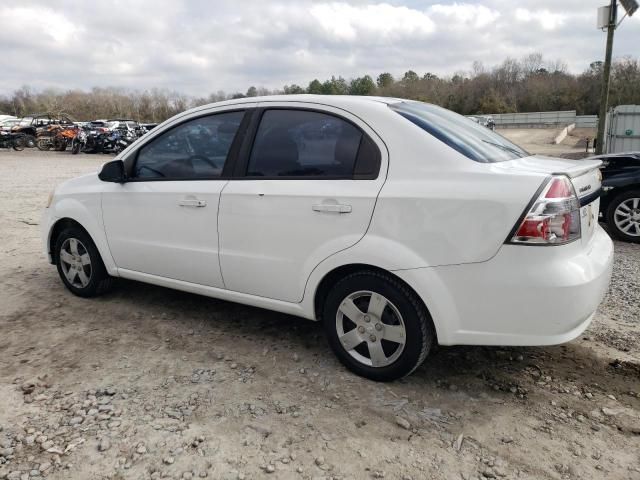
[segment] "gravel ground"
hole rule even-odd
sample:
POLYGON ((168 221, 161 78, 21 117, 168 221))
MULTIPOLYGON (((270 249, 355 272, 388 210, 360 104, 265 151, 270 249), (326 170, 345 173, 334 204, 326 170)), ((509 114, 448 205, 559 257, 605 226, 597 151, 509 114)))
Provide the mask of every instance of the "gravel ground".
POLYGON ((376 384, 348 373, 332 356, 319 325, 267 311, 123 280, 113 292, 99 299, 84 300, 68 293, 40 251, 39 213, 52 186, 66 178, 94 170, 109 157, 60 153, 0 152, 0 479, 152 479, 156 478, 409 479, 640 479, 640 357, 638 347, 640 245, 617 243, 613 284, 590 329, 580 338, 564 346, 537 348, 440 347, 410 378, 389 384, 376 384))

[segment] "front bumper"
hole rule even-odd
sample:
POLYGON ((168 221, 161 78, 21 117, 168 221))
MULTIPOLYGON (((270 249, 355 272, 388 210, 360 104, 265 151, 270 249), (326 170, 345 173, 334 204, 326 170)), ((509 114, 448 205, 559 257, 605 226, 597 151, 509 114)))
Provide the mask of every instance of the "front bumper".
POLYGON ((499 345, 548 345, 568 342, 582 333, 590 323, 609 286, 613 262, 613 243, 602 227, 598 226, 588 244, 584 245, 579 241, 563 246, 540 247, 513 245, 504 245, 492 260, 480 263, 407 270, 394 272, 412 286, 423 299, 432 314, 440 344, 499 345))
POLYGON ((53 263, 52 255, 49 247, 50 245, 50 237, 52 228, 55 223, 56 219, 53 215, 51 208, 45 208, 42 213, 41 218, 40 224, 41 232, 41 238, 43 251, 49 263, 53 263))

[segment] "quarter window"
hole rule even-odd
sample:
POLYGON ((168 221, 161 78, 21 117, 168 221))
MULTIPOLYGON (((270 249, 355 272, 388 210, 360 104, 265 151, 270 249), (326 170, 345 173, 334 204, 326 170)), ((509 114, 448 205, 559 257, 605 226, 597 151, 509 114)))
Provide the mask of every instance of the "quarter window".
POLYGON ((189 180, 206 179, 220 177, 230 149, 245 112, 228 112, 197 118, 181 124, 162 134, 140 149, 134 168, 133 176, 138 179, 185 179, 189 180))
POLYGON ((262 117, 248 164, 247 175, 263 177, 312 177, 353 178, 355 165, 363 135, 359 129, 350 123, 337 117, 319 112, 300 110, 274 110, 266 110, 262 117))

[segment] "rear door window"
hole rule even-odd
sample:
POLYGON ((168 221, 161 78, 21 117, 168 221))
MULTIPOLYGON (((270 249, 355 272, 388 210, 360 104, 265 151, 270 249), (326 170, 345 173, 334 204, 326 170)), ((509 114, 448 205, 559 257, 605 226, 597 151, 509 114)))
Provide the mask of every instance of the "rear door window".
POLYGON ((247 176, 254 177, 296 177, 353 178, 357 159, 364 136, 360 129, 347 121, 335 116, 315 111, 279 109, 265 110, 260 122, 248 163, 247 176))

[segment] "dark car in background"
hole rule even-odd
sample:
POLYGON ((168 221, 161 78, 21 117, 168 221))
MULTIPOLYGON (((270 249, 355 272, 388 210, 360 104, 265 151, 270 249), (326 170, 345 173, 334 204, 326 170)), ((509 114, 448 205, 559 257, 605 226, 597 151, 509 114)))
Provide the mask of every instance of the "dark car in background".
POLYGON ((603 164, 600 169, 603 177, 602 186, 602 193, 600 205, 600 212, 602 219, 608 225, 610 233, 618 239, 636 243, 640 243, 640 152, 606 154, 588 158, 602 160, 603 164))
POLYGON ((22 118, 19 124, 15 125, 12 129, 12 133, 21 133, 25 135, 25 143, 27 147, 32 148, 36 146, 36 138, 39 132, 50 125, 73 126, 74 124, 73 120, 65 114, 60 114, 45 113, 41 114, 36 114, 28 115, 22 118))

